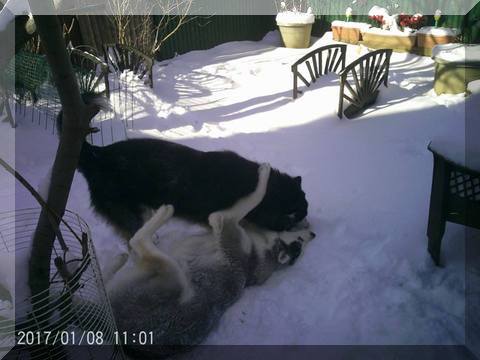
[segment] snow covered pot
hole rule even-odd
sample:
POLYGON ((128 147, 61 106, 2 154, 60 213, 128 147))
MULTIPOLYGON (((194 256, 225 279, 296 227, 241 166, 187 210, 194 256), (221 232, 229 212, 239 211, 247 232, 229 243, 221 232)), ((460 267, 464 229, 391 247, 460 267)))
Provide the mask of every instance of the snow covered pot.
POLYGON ((315 19, 310 7, 307 12, 289 11, 283 11, 277 14, 276 21, 280 31, 285 47, 290 48, 307 48, 310 46, 310 42, 312 26, 315 20, 315 19))

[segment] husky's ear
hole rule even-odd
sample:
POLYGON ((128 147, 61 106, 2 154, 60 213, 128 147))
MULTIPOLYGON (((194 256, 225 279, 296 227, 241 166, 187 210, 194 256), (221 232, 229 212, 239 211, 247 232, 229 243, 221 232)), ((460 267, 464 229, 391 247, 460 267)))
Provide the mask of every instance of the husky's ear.
POLYGON ((301 176, 298 176, 294 178, 294 180, 296 183, 297 184, 300 186, 301 186, 302 178, 301 176))

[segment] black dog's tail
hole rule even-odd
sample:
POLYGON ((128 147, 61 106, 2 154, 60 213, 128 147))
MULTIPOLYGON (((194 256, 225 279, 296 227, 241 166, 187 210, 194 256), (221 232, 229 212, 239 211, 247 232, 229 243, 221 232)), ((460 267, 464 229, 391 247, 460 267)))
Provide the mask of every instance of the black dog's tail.
MULTIPOLYGON (((110 110, 110 105, 108 99, 101 93, 86 92, 82 94, 82 98, 85 104, 95 104, 102 110, 110 110)), ((82 146, 78 167, 80 171, 84 171, 88 165, 92 163, 90 160, 94 155, 95 151, 98 150, 98 147, 90 144, 85 140, 82 146)), ((59 136, 62 132, 63 124, 63 110, 60 111, 57 117, 56 126, 57 132, 59 136)))

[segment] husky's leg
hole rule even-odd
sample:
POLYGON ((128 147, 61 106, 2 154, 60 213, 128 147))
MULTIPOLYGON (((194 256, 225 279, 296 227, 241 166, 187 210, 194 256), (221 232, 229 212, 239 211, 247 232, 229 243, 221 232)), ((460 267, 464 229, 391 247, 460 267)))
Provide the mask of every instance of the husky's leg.
POLYGON ((112 262, 105 267, 102 272, 104 283, 107 285, 116 273, 124 266, 128 259, 128 253, 126 252, 122 252, 122 253, 116 256, 115 257, 112 262))
POLYGON ((187 301, 194 294, 186 275, 177 262, 159 249, 153 242, 153 236, 156 230, 168 220, 173 214, 174 210, 172 205, 163 205, 156 212, 133 237, 130 241, 130 246, 137 256, 138 265, 145 270, 166 276, 170 282, 178 284, 181 289, 181 302, 187 301))
POLYGON ((220 240, 223 248, 231 257, 240 259, 242 257, 251 253, 252 243, 249 237, 243 228, 239 225, 239 221, 241 220, 261 202, 266 192, 270 171, 270 164, 260 164, 258 171, 258 182, 255 190, 250 194, 236 202, 231 208, 210 214, 209 219, 209 223, 213 230, 214 235, 220 240))
POLYGON ((251 211, 257 206, 258 206, 263 199, 265 195, 271 168, 269 164, 264 163, 259 166, 258 173, 258 180, 256 188, 252 193, 243 198, 238 200, 231 208, 212 213, 209 217, 209 222, 214 230, 214 233, 218 233, 222 231, 222 227, 223 219, 227 218, 237 222, 241 220, 251 211))
POLYGON ((314 238, 315 238, 316 234, 308 229, 301 229, 303 230, 291 231, 286 231, 278 233, 277 237, 287 244, 290 244, 296 241, 299 241, 303 243, 308 242, 314 238))

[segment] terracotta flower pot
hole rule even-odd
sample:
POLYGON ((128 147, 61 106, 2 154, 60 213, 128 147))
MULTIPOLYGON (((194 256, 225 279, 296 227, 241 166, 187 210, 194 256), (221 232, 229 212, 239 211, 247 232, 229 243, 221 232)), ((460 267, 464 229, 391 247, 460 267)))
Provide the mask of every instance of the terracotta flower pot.
POLYGON ((306 13, 286 11, 277 14, 276 21, 279 28, 284 45, 288 48, 308 48, 310 45, 311 32, 314 21, 314 15, 311 13, 306 13))
POLYGON ((278 25, 284 45, 288 48, 308 48, 310 45, 311 36, 312 24, 295 24, 287 25, 278 25))

